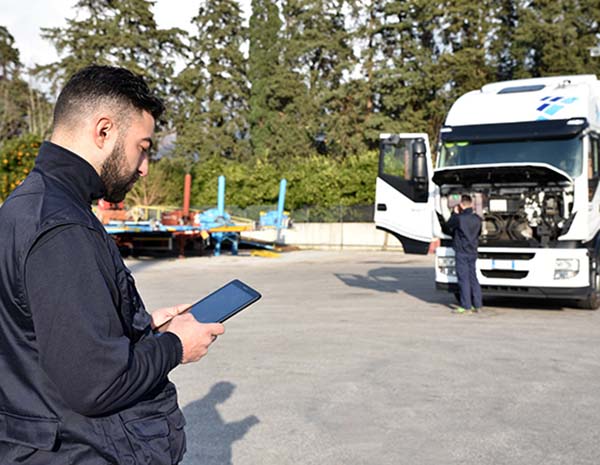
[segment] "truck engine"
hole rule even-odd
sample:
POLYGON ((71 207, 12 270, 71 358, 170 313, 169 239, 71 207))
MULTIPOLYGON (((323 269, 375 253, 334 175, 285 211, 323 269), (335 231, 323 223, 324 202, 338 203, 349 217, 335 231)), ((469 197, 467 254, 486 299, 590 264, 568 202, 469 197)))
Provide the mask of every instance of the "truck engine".
POLYGON ((505 186, 501 187, 485 186, 472 186, 466 189, 455 186, 441 188, 441 221, 444 230, 453 208, 460 202, 461 194, 470 194, 473 200, 473 209, 482 219, 481 244, 498 245, 509 242, 520 242, 528 246, 546 247, 560 236, 567 232, 574 216, 572 212, 573 202, 573 187, 547 186, 542 187, 520 186, 505 186))

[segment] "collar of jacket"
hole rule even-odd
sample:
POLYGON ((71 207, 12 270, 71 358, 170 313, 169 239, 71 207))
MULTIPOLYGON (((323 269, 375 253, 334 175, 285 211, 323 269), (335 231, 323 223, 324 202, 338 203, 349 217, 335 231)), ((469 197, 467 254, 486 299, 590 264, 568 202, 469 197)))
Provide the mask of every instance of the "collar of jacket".
POLYGON ((462 210, 462 213, 464 213, 468 214, 473 212, 473 208, 471 207, 467 208, 466 208, 462 210))
POLYGON ((94 200, 101 198, 105 195, 105 188, 103 183, 93 166, 81 157, 74 153, 60 146, 48 141, 44 141, 41 146, 35 162, 35 168, 47 176, 55 180, 77 200, 89 205, 94 200))

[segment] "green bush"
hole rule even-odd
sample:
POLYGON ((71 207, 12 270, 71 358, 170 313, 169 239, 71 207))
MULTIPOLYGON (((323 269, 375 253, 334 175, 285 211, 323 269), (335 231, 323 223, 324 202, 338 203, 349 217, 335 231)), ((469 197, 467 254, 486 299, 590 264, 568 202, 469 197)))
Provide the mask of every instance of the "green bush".
MULTIPOLYGON (((128 204, 140 203, 142 198, 155 198, 157 203, 169 205, 182 205, 184 178, 187 169, 191 166, 192 180, 192 197, 191 202, 193 206, 217 206, 218 177, 223 174, 226 178, 226 204, 244 209, 259 205, 276 205, 278 200, 280 179, 287 178, 286 209, 291 210, 315 206, 322 208, 339 206, 368 205, 374 202, 375 183, 378 157, 376 152, 368 152, 357 156, 352 156, 339 161, 323 155, 315 155, 308 157, 297 157, 279 165, 267 161, 266 157, 256 157, 244 163, 215 156, 192 165, 183 158, 164 158, 151 164, 149 176, 144 181, 140 181, 128 198, 128 204)), ((32 169, 42 138, 29 134, 18 138, 7 140, 0 149, 0 199, 4 200, 32 169)))
POLYGON ((177 206, 182 204, 183 200, 183 193, 184 179, 188 162, 182 158, 163 158, 150 163, 148 175, 138 181, 126 198, 126 203, 128 206, 139 205, 158 205, 177 206))
POLYGON ((192 171, 192 205, 217 205, 218 177, 223 174, 226 178, 226 204, 245 208, 252 205, 271 205, 277 203, 280 179, 287 178, 286 209, 294 209, 306 206, 315 206, 328 207, 338 205, 346 206, 372 204, 374 199, 378 157, 376 152, 369 152, 356 156, 352 156, 340 161, 321 155, 315 155, 305 158, 297 157, 279 166, 268 162, 265 158, 257 157, 247 163, 242 163, 216 157, 195 164, 192 171))

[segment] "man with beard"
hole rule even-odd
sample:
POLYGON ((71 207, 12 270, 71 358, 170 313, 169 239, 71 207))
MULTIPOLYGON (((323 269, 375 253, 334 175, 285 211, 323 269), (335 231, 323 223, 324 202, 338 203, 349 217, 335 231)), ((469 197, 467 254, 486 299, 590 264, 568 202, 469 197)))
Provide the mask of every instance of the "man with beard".
POLYGON ((100 198, 120 203, 139 177, 146 175, 155 122, 163 110, 162 102, 152 95, 142 78, 120 67, 90 66, 73 75, 57 99, 51 140, 42 144, 33 171, 0 208, 0 365, 0 463, 31 465, 177 464, 185 451, 184 418, 178 406, 175 388, 166 375, 177 365, 199 360, 223 329, 221 324, 201 324, 184 311, 184 304, 147 313, 134 282, 115 245, 91 210, 91 202, 100 198))

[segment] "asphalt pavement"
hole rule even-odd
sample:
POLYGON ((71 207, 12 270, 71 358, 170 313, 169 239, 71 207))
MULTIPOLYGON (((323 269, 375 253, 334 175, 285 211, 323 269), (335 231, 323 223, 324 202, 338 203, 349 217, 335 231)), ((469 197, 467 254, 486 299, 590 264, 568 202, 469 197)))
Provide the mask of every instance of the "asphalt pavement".
POLYGON ((296 251, 274 258, 234 256, 128 260, 148 309, 195 301, 235 277, 247 282, 263 294, 262 300, 226 322, 226 333, 215 342, 207 356, 198 363, 177 367, 172 374, 187 421, 188 449, 183 465, 509 465, 597 465, 600 461, 600 312, 570 308, 561 302, 515 301, 489 301, 481 314, 460 316, 449 312, 454 297, 434 290, 433 258, 403 255, 399 252, 353 251, 296 251))

